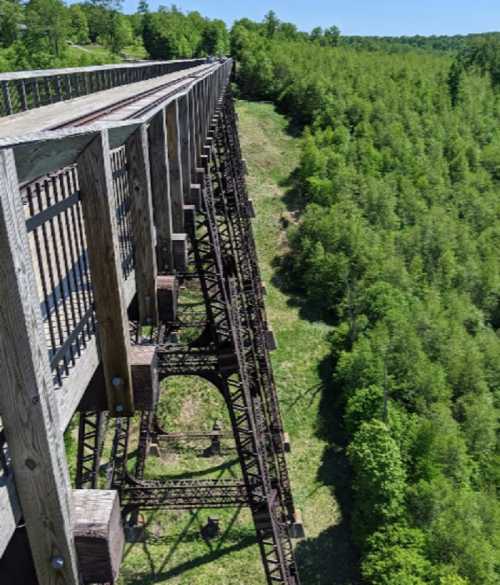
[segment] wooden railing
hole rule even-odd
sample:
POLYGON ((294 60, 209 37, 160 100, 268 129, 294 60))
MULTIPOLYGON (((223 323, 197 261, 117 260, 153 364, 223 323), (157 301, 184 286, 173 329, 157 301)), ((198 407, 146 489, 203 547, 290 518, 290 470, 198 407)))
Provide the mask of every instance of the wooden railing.
POLYGON ((0 117, 85 95, 123 85, 146 80, 204 63, 207 59, 194 59, 175 61, 159 61, 86 67, 0 73, 0 117))
POLYGON ((19 516, 18 500, 23 511, 40 584, 77 584, 79 579, 74 550, 71 491, 62 436, 99 364, 104 370, 109 411, 116 415, 131 413, 135 409, 130 375, 133 366, 127 309, 136 296, 140 323, 149 325, 159 320, 156 291, 158 268, 173 272, 182 261, 185 242, 184 217, 186 206, 193 203, 192 192, 210 122, 230 75, 232 64, 228 59, 195 78, 140 117, 114 124, 42 132, 37 139, 17 137, 0 149, 0 409, 3 428, 0 434, 0 557, 8 543, 19 516), (45 173, 33 180, 21 159, 29 153, 51 152, 43 164, 45 173), (16 479, 17 491, 13 488, 12 473, 16 479))

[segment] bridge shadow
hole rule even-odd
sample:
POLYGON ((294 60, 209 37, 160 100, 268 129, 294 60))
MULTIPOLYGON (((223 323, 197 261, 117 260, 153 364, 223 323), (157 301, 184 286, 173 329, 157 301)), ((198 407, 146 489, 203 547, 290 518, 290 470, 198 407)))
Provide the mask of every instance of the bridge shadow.
MULTIPOLYGON (((343 425, 343 405, 342 389, 334 383, 334 359, 329 355, 318 364, 317 369, 320 383, 292 398, 290 402, 284 402, 284 407, 291 407, 300 403, 303 408, 310 408, 319 393, 320 397, 315 434, 327 443, 316 478, 321 484, 327 486, 338 504, 340 512, 340 522, 324 530, 318 536, 300 541, 296 547, 296 554, 302 585, 358 585, 360 581, 359 552, 352 540, 351 530, 352 490, 352 473, 345 451, 348 441, 343 425)), ((277 256, 272 260, 273 274, 271 281, 287 298, 287 305, 298 309, 301 319, 313 322, 322 322, 334 326, 337 322, 335 315, 326 313, 319 304, 307 298, 303 290, 297 288, 292 272, 293 250, 277 256)), ((287 214, 282 220, 282 229, 286 230, 298 220, 306 205, 301 189, 298 171, 296 168, 290 175, 280 182, 280 186, 286 191, 281 200, 286 204, 287 214)))
MULTIPOLYGON (((219 559, 227 555, 243 549, 256 543, 255 535, 244 536, 239 542, 228 546, 224 546, 243 508, 239 506, 235 510, 222 534, 215 541, 203 540, 209 550, 204 554, 179 564, 171 568, 166 569, 181 544, 193 542, 199 542, 202 538, 200 534, 201 525, 200 518, 200 509, 191 510, 189 520, 179 534, 161 536, 155 535, 152 529, 153 522, 160 516, 160 510, 151 511, 147 515, 144 526, 145 538, 143 542, 130 544, 123 555, 125 559, 134 548, 140 546, 149 567, 148 574, 127 578, 127 585, 152 585, 179 576, 188 571, 219 559), (150 545, 160 545, 171 545, 162 560, 159 568, 157 569, 154 557, 150 549, 150 545), (196 531, 191 531, 196 522, 198 526, 196 531)), ((235 459, 220 465, 214 466, 208 471, 218 471, 217 479, 222 477, 227 470, 234 478, 235 474, 231 468, 239 461, 235 459)), ((193 477, 207 473, 206 471, 190 473, 188 477, 193 477)), ((181 475, 186 479, 186 473, 181 475)))
POLYGON ((247 536, 242 538, 239 542, 227 547, 221 548, 217 548, 195 558, 184 562, 167 570, 163 570, 149 575, 141 576, 127 580, 128 585, 153 585, 182 575, 187 571, 194 569, 205 564, 214 562, 228 555, 253 545, 257 543, 254 536, 247 536))
POLYGON ((184 479, 193 479, 206 476, 216 472, 220 472, 219 477, 225 472, 228 472, 232 477, 236 477, 236 475, 233 468, 239 464, 239 459, 234 458, 230 460, 222 462, 212 466, 197 470, 186 470, 175 474, 167 472, 163 473, 156 473, 155 475, 156 479, 165 481, 169 480, 184 479))
POLYGON ((317 476, 317 480, 329 488, 339 507, 340 519, 337 524, 326 529, 314 538, 307 538, 299 542, 296 548, 296 555, 301 577, 302 585, 356 585, 360 584, 359 563, 359 552, 352 541, 351 529, 352 489, 352 472, 345 451, 347 439, 342 427, 342 402, 338 389, 333 382, 333 363, 329 355, 317 367, 322 382, 316 434, 327 442, 317 476))
MULTIPOLYGON (((214 541, 204 541, 207 548, 207 552, 196 557, 185 561, 167 569, 167 567, 181 543, 201 541, 200 531, 201 525, 199 518, 199 510, 191 511, 189 519, 179 535, 175 536, 170 536, 147 538, 144 543, 131 545, 124 555, 127 556, 134 546, 141 546, 149 566, 147 574, 132 576, 127 576, 127 585, 153 585, 183 575, 185 572, 218 560, 226 556, 256 544, 255 534, 244 535, 238 542, 229 545, 225 544, 243 508, 238 507, 230 519, 224 532, 214 541), (171 545, 161 562, 160 566, 156 568, 153 555, 149 548, 150 544, 171 545), (198 522, 198 528, 195 532, 191 531, 196 522, 198 522)), ((146 528, 150 525, 156 514, 154 513, 149 516, 146 528)))

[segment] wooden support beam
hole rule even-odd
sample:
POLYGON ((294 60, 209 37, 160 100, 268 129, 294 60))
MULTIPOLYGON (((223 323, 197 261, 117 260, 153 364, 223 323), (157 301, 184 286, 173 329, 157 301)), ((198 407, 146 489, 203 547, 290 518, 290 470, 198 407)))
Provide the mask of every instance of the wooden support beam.
POLYGON ((248 218, 252 219, 256 217, 256 214, 254 204, 252 199, 248 199, 246 202, 246 206, 247 216, 248 218))
POLYGON ((190 197, 191 173, 192 169, 191 152, 191 141, 189 117, 189 99, 187 93, 179 97, 178 102, 179 128, 182 177, 182 181, 184 202, 190 202, 190 197))
POLYGON ((130 338, 119 248, 118 232, 113 190, 109 145, 107 131, 103 131, 89 145, 78 158, 78 168, 80 189, 87 241, 90 269, 95 302, 99 338, 109 410, 113 416, 123 416, 132 415, 134 408, 130 364, 130 338))
POLYGON ((74 527, 75 541, 83 584, 100 583, 114 583, 117 577, 122 560, 125 539, 121 516, 118 492, 109 490, 73 490, 74 520, 74 527))
POLYGON ((269 351, 273 351, 277 349, 278 345, 273 330, 270 328, 264 332, 266 346, 269 351))
POLYGON ((192 182, 196 183, 196 173, 198 152, 197 151, 197 140, 196 117, 196 102, 194 88, 191 88, 188 94, 189 106, 189 119, 190 141, 191 176, 192 182))
POLYGON ((0 155, 0 297, 3 301, 0 305, 0 411, 11 456, 18 496, 26 524, 34 562, 40 585, 78 585, 78 574, 72 528, 69 481, 63 438, 59 428, 59 416, 48 358, 48 354, 23 209, 12 150, 1 150, 0 155))
POLYGON ((131 347, 131 360, 135 407, 141 411, 154 409, 158 401, 159 395, 159 382, 157 364, 157 350, 155 345, 136 345, 131 347))
POLYGON ((135 249, 135 272, 140 324, 156 325, 158 320, 158 313, 156 289, 157 268, 154 227, 150 169, 150 161, 147 129, 144 125, 131 135, 126 144, 129 181, 131 193, 131 207, 135 249))
MULTIPOLYGON (((156 354, 153 350, 152 346, 132 346, 130 354, 132 379, 133 383, 134 405, 136 409, 141 410, 146 409, 146 405, 156 401, 155 397, 159 391, 156 387, 156 378, 154 372, 156 365, 156 354), (146 377, 144 372, 147 362, 149 365, 150 374, 146 377), (138 348, 144 348, 143 354, 137 349, 138 348), (149 358, 149 362, 145 361, 149 358)), ((100 412, 108 410, 105 387, 105 380, 102 364, 95 371, 89 384, 77 408, 77 412, 96 411, 100 412)), ((160 279, 173 277, 157 277, 160 279)))
POLYGON ((293 539, 301 539, 305 538, 305 531, 302 518, 302 514, 300 510, 296 509, 294 516, 294 520, 290 527, 290 537, 293 539))
POLYGON ((177 314, 177 304, 179 292, 177 277, 172 276, 158 276, 158 299, 160 320, 164 323, 175 321, 177 314))
MULTIPOLYGON (((200 209, 201 205, 201 195, 202 197, 201 188, 201 183, 192 183, 190 190, 190 198, 189 203, 196 209, 200 209)), ((197 175, 198 177, 198 172, 197 175)))
POLYGON ((174 100, 167 105, 166 110, 166 119, 167 135, 170 189, 170 193, 172 220, 172 228, 175 233, 182 233, 184 230, 183 206, 184 202, 183 177, 181 156, 180 129, 178 100, 174 100))
POLYGON ((173 266, 172 255, 172 214, 170 197, 169 164, 167 153, 167 138, 165 110, 161 109, 154 117, 149 127, 149 151, 155 155, 151 157, 151 179, 154 217, 156 229, 158 264, 160 271, 171 271, 173 266))
POLYGON ((174 267, 176 271, 184 272, 187 270, 188 260, 188 247, 187 236, 186 232, 181 234, 173 234, 172 238, 173 252, 173 261, 174 267))
POLYGON ((186 229, 189 234, 190 230, 194 229, 196 218, 196 213, 195 206, 193 205, 185 205, 184 208, 184 213, 186 229))
POLYGON ((291 451, 291 444, 289 436, 289 433, 285 432, 283 434, 283 446, 284 450, 286 453, 290 453, 291 451))
POLYGON ((204 139, 202 125, 202 105, 201 86, 201 82, 198 81, 195 86, 196 106, 196 121, 197 143, 197 151, 198 155, 200 154, 204 139))

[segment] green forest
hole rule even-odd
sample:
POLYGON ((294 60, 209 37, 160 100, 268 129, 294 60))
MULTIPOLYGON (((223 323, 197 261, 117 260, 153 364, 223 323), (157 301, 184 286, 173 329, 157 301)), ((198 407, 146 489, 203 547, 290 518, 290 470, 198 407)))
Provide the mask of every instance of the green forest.
MULTIPOLYGON (((244 100, 271 101, 289 120, 289 131, 300 143, 300 162, 290 178, 289 206, 294 218, 288 229, 289 253, 277 265, 280 281, 333 327, 329 338, 331 381, 325 402, 338 413, 336 428, 323 428, 330 441, 344 448, 351 468, 350 533, 359 556, 362 582, 368 585, 494 585, 500 583, 500 534, 498 422, 500 391, 500 33, 450 37, 344 37, 335 25, 305 33, 270 12, 261 23, 243 19, 231 26, 171 7, 152 12, 143 0, 135 14, 123 15, 119 2, 96 0, 67 5, 60 0, 0 0, 0 71, 113 62, 129 57, 165 59, 230 54, 236 60, 235 93, 244 100)), ((327 427, 332 418, 323 412, 319 424, 327 427)))
POLYGON ((95 65, 117 62, 127 59, 175 59, 227 54, 229 50, 229 34, 224 21, 204 18, 199 12, 184 13, 175 6, 161 7, 155 13, 150 11, 146 0, 141 0, 135 14, 123 14, 121 0, 89 0, 68 5, 61 0, 30 0, 25 3, 20 0, 0 0, 0 72, 27 69, 95 65))
MULTIPOLYGON (((496 35, 473 37, 453 52, 454 40, 436 50, 433 39, 413 50, 387 51, 387 40, 370 39, 370 47, 347 40, 331 48, 316 40, 291 39, 266 27, 240 22, 232 30, 231 47, 238 64, 238 87, 245 98, 272 100, 302 135, 301 161, 293 177, 293 203, 298 220, 289 230, 291 250, 281 267, 283 277, 334 325, 330 340, 335 408, 341 413, 341 434, 352 469, 352 537, 360 553, 362 580, 372 585, 492 585, 499 582, 500 516, 497 494, 500 471, 497 442, 499 394, 500 258, 500 92, 500 43, 496 35)), ((340 429, 328 429, 337 439, 340 429)))

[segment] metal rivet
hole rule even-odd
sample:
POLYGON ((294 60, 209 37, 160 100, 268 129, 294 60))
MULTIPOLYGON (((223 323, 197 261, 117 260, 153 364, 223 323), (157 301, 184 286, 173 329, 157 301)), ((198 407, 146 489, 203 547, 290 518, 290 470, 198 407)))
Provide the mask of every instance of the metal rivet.
POLYGON ((118 388, 122 386, 124 382, 124 380, 120 377, 113 377, 112 380, 112 385, 116 388, 118 388))
POLYGON ((55 556, 51 558, 51 566, 56 570, 60 570, 64 568, 64 558, 60 556, 55 556))

